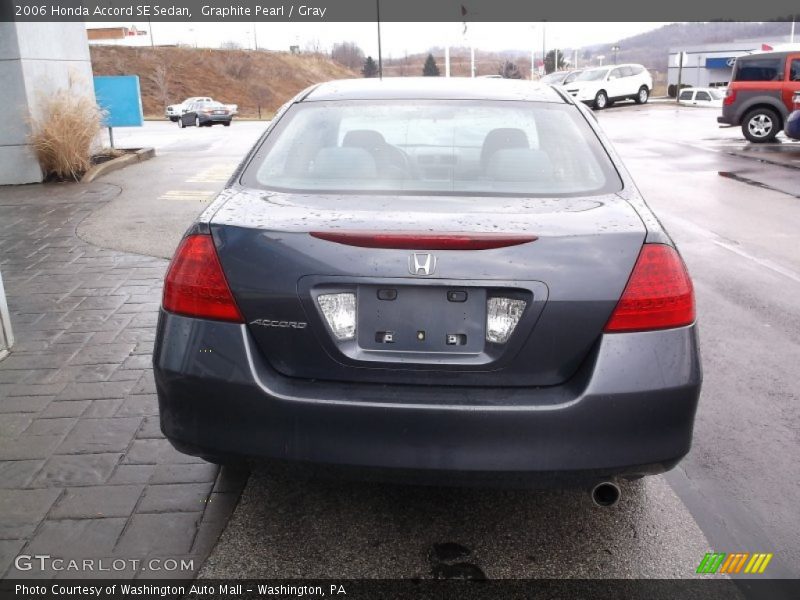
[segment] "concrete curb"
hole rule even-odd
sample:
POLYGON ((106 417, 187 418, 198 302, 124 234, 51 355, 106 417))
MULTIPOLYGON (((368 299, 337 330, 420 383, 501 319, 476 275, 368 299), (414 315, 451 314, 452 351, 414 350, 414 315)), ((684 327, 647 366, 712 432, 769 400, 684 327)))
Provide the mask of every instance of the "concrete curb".
POLYGON ((136 149, 135 151, 92 167, 87 171, 81 179, 81 183, 90 183, 100 176, 120 169, 130 164, 151 159, 155 156, 155 149, 151 147, 136 149))

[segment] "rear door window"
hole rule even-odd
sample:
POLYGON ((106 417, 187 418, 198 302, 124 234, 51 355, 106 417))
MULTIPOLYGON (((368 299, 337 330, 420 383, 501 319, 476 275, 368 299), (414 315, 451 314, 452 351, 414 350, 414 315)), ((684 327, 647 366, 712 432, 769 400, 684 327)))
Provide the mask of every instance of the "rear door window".
POLYGON ((738 59, 734 81, 781 81, 783 78, 783 68, 784 58, 780 57, 771 57, 769 58, 743 58, 738 59))
POLYGON ((692 91, 682 91, 679 98, 681 100, 692 100, 694 92, 692 91))
POLYGON ((790 67, 790 81, 796 82, 800 81, 800 59, 796 58, 791 60, 790 67))
POLYGON ((711 97, 708 93, 703 91, 699 91, 696 95, 696 100, 703 101, 711 101, 711 97))

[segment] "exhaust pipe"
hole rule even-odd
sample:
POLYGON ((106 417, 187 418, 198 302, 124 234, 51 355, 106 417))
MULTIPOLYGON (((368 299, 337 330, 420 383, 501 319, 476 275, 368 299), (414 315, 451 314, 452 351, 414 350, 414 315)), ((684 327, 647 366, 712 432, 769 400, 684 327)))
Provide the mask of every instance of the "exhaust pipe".
POLYGON ((616 505, 621 495, 621 490, 615 483, 608 481, 597 484, 592 490, 591 493, 592 500, 597 507, 610 507, 616 505))

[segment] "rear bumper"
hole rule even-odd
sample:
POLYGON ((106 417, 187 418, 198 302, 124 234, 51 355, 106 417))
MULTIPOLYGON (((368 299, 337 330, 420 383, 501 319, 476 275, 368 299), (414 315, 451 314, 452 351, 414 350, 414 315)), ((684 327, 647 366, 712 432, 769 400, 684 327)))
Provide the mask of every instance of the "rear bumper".
POLYGON ((260 357, 244 326, 186 318, 161 312, 154 361, 162 430, 178 450, 199 456, 237 455, 382 470, 390 473, 421 472, 437 477, 452 474, 481 476, 486 474, 536 479, 598 479, 659 473, 671 468, 689 451, 702 376, 694 326, 661 332, 605 335, 579 372, 565 385, 546 388, 465 388, 438 386, 388 386, 289 379, 274 372, 260 357))
POLYGON ((198 117, 201 124, 206 123, 220 123, 229 122, 233 119, 231 115, 202 115, 198 117))

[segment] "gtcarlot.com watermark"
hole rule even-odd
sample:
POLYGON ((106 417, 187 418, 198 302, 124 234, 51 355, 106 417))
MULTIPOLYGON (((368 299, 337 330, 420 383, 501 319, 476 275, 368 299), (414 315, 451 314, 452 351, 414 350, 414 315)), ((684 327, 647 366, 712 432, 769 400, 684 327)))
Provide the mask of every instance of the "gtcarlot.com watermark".
POLYGON ((154 558, 150 559, 127 559, 119 558, 115 559, 95 558, 71 559, 55 557, 48 555, 20 555, 15 558, 14 564, 18 571, 48 571, 97 572, 148 571, 169 573, 183 571, 194 571, 194 563, 193 559, 154 558))

